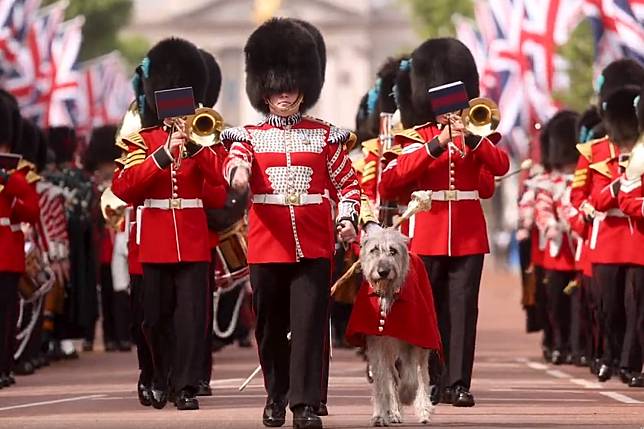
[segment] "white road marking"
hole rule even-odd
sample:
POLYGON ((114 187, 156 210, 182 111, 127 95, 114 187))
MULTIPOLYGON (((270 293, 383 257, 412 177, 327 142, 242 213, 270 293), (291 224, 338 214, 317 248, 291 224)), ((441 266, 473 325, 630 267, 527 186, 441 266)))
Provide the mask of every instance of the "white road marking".
POLYGON ((623 394, 617 393, 619 392, 605 391, 601 391, 600 394, 608 397, 625 404, 642 404, 643 402, 635 399, 623 394))
POLYGON ((546 370, 546 373, 556 378, 564 379, 565 378, 571 378, 571 376, 559 370, 553 370, 546 370))
POLYGON ((573 383, 576 384, 588 389, 597 389, 601 388, 601 384, 598 382, 578 378, 574 378, 569 380, 573 383))
POLYGON ((548 366, 544 364, 535 362, 527 361, 529 362, 525 362, 525 363, 529 368, 537 370, 547 370, 548 368, 548 366))
POLYGON ((38 406, 49 405, 61 403, 77 401, 83 400, 94 399, 106 396, 107 395, 101 394, 99 395, 93 395, 81 396, 69 398, 47 401, 36 402, 17 405, 5 407, 0 408, 0 411, 4 411, 25 408, 33 407, 38 406))

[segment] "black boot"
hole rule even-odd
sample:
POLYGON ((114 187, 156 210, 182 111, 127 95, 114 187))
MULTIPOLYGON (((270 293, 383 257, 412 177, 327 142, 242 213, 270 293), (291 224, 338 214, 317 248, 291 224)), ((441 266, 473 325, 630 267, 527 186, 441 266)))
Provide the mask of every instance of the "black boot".
POLYGON ((208 380, 201 380, 203 381, 199 381, 197 388, 196 396, 212 396, 213 393, 208 380))
POLYGON ((14 371, 16 375, 30 375, 34 373, 35 369, 32 363, 28 360, 24 360, 17 363, 14 368, 14 371))
POLYGON ((178 410, 199 410, 199 402, 196 397, 194 393, 184 389, 179 392, 176 397, 175 401, 175 405, 178 410))
POLYGON ((280 427, 285 424, 286 410, 287 403, 286 400, 274 400, 269 398, 266 403, 263 413, 263 422, 264 426, 271 427, 280 427))
POLYGON ((306 428, 307 429, 323 429, 322 419, 316 414, 314 408, 308 405, 304 406, 299 406, 292 410, 293 412, 293 425, 294 429, 306 428))
POLYGON ((166 388, 161 389, 153 387, 151 391, 152 395, 152 406, 156 409, 160 409, 164 408, 168 400, 168 393, 166 388))
POLYGON ((639 373, 634 373, 631 379, 628 384, 629 387, 635 387, 639 388, 644 387, 644 374, 639 373))
POLYGON ((625 384, 629 384, 634 374, 628 369, 626 368, 620 368, 618 372, 621 382, 625 384))
POLYGON ((143 384, 139 382, 137 385, 137 389, 138 397, 139 401, 142 405, 147 407, 152 405, 153 402, 152 397, 152 391, 150 387, 143 384))
POLYGON ((462 386, 458 386, 454 389, 452 405, 456 407, 474 407, 475 403, 473 395, 468 391, 468 389, 462 386))
POLYGON ((316 409, 316 414, 319 416, 328 416, 328 409, 326 403, 321 402, 317 410, 316 409))
POLYGON ((598 381, 603 382, 607 381, 608 380, 612 377, 612 369, 609 365, 603 364, 602 364, 599 369, 597 374, 598 380, 598 381))

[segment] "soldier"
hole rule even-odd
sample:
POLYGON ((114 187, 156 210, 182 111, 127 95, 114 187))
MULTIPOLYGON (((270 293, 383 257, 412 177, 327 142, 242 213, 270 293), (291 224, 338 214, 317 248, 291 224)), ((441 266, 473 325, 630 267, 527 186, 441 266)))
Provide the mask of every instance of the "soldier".
MULTIPOLYGON (((11 374, 18 316, 18 283, 21 275, 25 270, 24 237, 20 228, 20 222, 37 223, 39 215, 38 197, 33 187, 29 185, 24 170, 16 169, 17 165, 3 162, 0 166, 0 247, 3 253, 0 262, 0 387, 6 387, 15 382, 11 374)), ((0 99, 0 156, 15 152, 21 139, 22 121, 17 104, 11 94, 1 91, 0 99)))
MULTIPOLYGON (((640 136, 637 144, 631 152, 629 162, 621 181, 619 196, 619 207, 626 214, 633 217, 636 222, 635 226, 640 244, 644 233, 644 179, 644 85, 634 103, 638 119, 640 136)), ((631 268, 631 280, 627 285, 626 297, 628 306, 630 306, 627 317, 628 332, 635 334, 630 338, 626 337, 625 341, 632 341, 633 349, 639 347, 640 359, 639 367, 634 367, 629 385, 631 387, 644 387, 644 374, 641 373, 642 363, 644 359, 644 266, 636 265, 631 268)))
POLYGON ((221 182, 220 163, 214 151, 193 142, 185 133, 185 121, 179 118, 165 119, 158 117, 155 99, 155 91, 191 86, 196 100, 203 99, 206 82, 206 69, 198 49, 190 42, 176 38, 169 38, 158 43, 150 50, 137 70, 135 81, 136 96, 143 128, 117 143, 124 150, 123 167, 113 179, 112 188, 115 195, 127 203, 135 206, 143 202, 142 207, 137 210, 137 240, 140 244, 139 259, 143 266, 144 292, 144 330, 153 355, 154 373, 152 385, 152 404, 158 410, 166 405, 170 385, 176 393, 175 405, 180 410, 199 409, 199 403, 195 396, 201 372, 204 353, 208 264, 210 260, 206 219, 202 198, 204 179, 215 185, 221 182), (166 237, 158 240, 160 234, 166 237))
POLYGON ((249 37, 246 48, 247 93, 252 105, 267 116, 259 124, 225 130, 221 137, 224 143, 232 144, 223 174, 240 193, 250 188, 254 198, 249 215, 248 252, 255 313, 257 317, 256 337, 268 396, 262 422, 267 426, 280 426, 284 424, 287 403, 294 413, 294 427, 322 428, 322 420, 315 414, 321 402, 327 325, 331 264, 337 227, 343 242, 355 239, 361 191, 344 146, 355 137, 351 133, 302 114, 319 98, 322 85, 321 57, 316 51, 319 45, 307 27, 290 19, 271 19, 263 24, 249 37), (338 195, 337 216, 333 218, 329 191, 338 195), (290 353, 287 336, 290 328, 290 353))
POLYGON ((473 58, 467 47, 455 39, 445 38, 427 40, 412 53, 407 82, 398 81, 399 90, 414 88, 409 99, 398 98, 403 125, 410 116, 417 126, 413 128, 415 143, 403 149, 402 154, 383 171, 381 189, 396 195, 401 188, 434 190, 432 211, 417 214, 410 228, 411 249, 423 258, 432 284, 447 367, 444 374, 445 400, 455 406, 466 407, 474 405, 474 396, 469 392, 473 365, 478 309, 478 293, 483 265, 483 255, 489 251, 484 215, 479 200, 479 187, 482 168, 495 177, 506 173, 509 167, 508 155, 494 145, 501 139, 497 132, 485 137, 470 135, 459 120, 451 123, 453 139, 449 148, 450 136, 446 116, 435 117, 431 110, 428 95, 428 89, 455 81, 463 82, 470 99, 479 96, 479 78, 473 58), (403 106, 411 107, 411 115, 407 115, 403 106))
POLYGON ((585 212, 594 214, 592 229, 590 233, 590 256, 592 264, 593 279, 601 290, 601 306, 605 344, 601 365, 598 371, 598 379, 603 382, 612 377, 614 367, 619 367, 620 380, 628 384, 632 378, 630 367, 636 364, 622 352, 625 334, 625 317, 624 296, 629 265, 642 263, 642 252, 638 251, 631 219, 619 209, 617 200, 620 171, 619 165, 621 148, 630 149, 637 139, 637 128, 635 116, 632 110, 633 100, 644 80, 644 69, 634 61, 626 59, 613 62, 604 69, 600 77, 599 104, 602 121, 608 135, 579 146, 580 154, 587 159, 589 166, 587 175, 579 177, 579 186, 588 186, 590 197, 585 212))

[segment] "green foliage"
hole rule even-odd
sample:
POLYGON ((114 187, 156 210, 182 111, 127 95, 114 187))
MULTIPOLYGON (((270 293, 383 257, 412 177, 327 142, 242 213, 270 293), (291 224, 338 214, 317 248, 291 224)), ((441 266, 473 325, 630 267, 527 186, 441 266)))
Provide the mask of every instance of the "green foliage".
MULTIPOLYGON (((116 49, 120 50, 128 60, 136 64, 145 53, 148 47, 147 41, 139 37, 123 37, 119 36, 120 29, 127 25, 132 15, 133 0, 69 0, 69 5, 66 11, 66 20, 79 15, 84 15, 85 21, 83 28, 83 40, 79 60, 84 61, 110 52, 116 49)), ((53 3, 57 0, 44 0, 44 5, 53 3)))
MULTIPOLYGON (((593 93, 592 83, 593 45, 592 31, 588 20, 583 20, 573 32, 568 42, 558 50, 559 54, 569 62, 570 88, 554 93, 555 99, 562 102, 565 106, 580 111, 586 108, 591 100, 593 93)), ((473 18, 473 0, 399 0, 409 6, 414 24, 419 34, 424 37, 434 37, 455 36, 455 31, 451 16, 458 14, 466 17, 473 18)))

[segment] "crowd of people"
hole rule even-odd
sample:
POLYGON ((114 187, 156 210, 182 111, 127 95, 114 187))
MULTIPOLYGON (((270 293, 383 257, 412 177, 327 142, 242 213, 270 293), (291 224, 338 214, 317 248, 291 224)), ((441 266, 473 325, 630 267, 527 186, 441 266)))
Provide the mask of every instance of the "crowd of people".
MULTIPOLYGON (((365 286, 360 275, 341 276, 359 256, 359 236, 393 225, 417 191, 431 191, 432 210, 417 213, 399 226, 409 240, 409 250, 421 257, 431 287, 442 345, 430 354, 431 401, 467 408, 476 404, 471 387, 478 313, 478 298, 484 255, 490 251, 481 200, 494 196, 495 178, 507 174, 510 161, 502 147, 496 106, 479 96, 479 76, 470 49, 454 38, 434 38, 424 42, 407 55, 388 59, 379 69, 376 82, 361 101, 352 132, 306 114, 318 99, 325 79, 326 50, 322 34, 307 21, 274 17, 253 31, 245 47, 247 95, 253 107, 264 116, 259 123, 227 128, 214 107, 221 87, 221 72, 214 57, 185 39, 169 38, 156 43, 136 69, 133 81, 135 99, 120 125, 95 128, 85 143, 71 128, 39 129, 22 116, 12 94, 0 92, 0 335, 0 386, 53 360, 79 357, 70 339, 83 339, 83 352, 92 351, 99 312, 105 351, 129 351, 135 345, 140 373, 136 386, 140 404, 161 409, 170 401, 180 410, 199 409, 198 395, 211 395, 212 352, 235 341, 247 348, 254 329, 267 397, 262 419, 265 426, 282 426, 290 406, 296 427, 322 427, 320 416, 326 416, 330 346, 349 346, 345 334, 358 289, 365 286), (191 113, 175 113, 185 93, 167 103, 158 92, 191 87, 191 113), (465 105, 451 92, 438 101, 431 95, 445 87, 459 89, 465 105), (344 284, 331 296, 331 285, 341 277, 344 284)), ((544 357, 550 362, 589 365, 603 382, 616 372, 631 386, 641 387, 644 322, 644 261, 636 246, 644 233, 641 183, 643 146, 635 144, 644 127, 640 94, 644 85, 644 68, 631 60, 619 60, 602 72, 598 103, 582 115, 563 109, 541 128, 541 160, 523 183, 518 234, 522 250, 524 302, 530 331, 543 330, 544 357)), ((352 337, 378 334, 375 326, 368 332, 352 332, 352 337)))
POLYGON ((598 79, 597 101, 581 114, 570 110, 561 110, 541 128, 540 141, 541 162, 533 167, 524 183, 519 205, 520 219, 518 234, 522 256, 523 282, 523 302, 527 317, 527 331, 543 331, 543 359, 556 365, 571 364, 588 367, 601 383, 616 375, 629 387, 644 387, 642 368, 644 345, 644 258, 639 248, 644 237, 644 229, 641 181, 644 163, 642 155, 644 124, 644 67, 633 60, 622 59, 608 65, 598 79))

